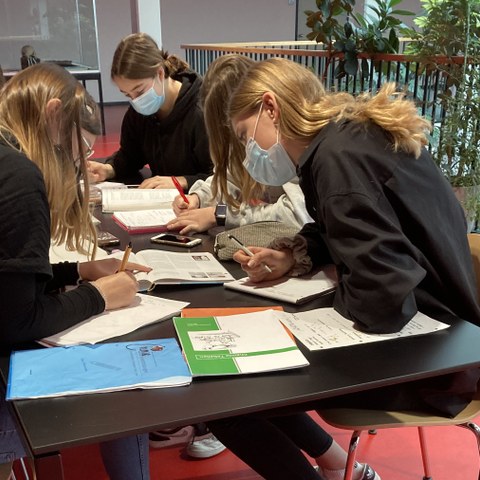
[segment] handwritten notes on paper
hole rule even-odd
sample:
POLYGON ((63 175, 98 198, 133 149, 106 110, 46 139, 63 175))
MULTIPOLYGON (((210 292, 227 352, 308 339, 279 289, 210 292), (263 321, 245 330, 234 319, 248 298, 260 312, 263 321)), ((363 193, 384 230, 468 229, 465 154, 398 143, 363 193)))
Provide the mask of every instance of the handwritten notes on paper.
POLYGON ((373 334, 362 332, 354 328, 353 322, 343 317, 332 308, 321 308, 293 314, 284 312, 275 312, 275 314, 292 333, 300 341, 310 350, 320 350, 361 344, 430 333, 448 328, 450 326, 418 312, 401 331, 389 334, 373 334))

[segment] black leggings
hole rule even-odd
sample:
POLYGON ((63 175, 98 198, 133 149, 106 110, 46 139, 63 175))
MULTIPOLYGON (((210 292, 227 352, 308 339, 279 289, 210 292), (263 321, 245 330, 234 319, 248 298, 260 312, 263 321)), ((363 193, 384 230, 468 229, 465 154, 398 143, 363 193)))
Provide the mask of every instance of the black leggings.
POLYGON ((307 414, 302 412, 288 415, 270 416, 264 414, 240 416, 208 422, 208 426, 218 439, 243 461, 264 478, 268 480, 319 480, 318 474, 304 456, 302 450, 312 457, 319 457, 330 448, 334 439, 307 414))

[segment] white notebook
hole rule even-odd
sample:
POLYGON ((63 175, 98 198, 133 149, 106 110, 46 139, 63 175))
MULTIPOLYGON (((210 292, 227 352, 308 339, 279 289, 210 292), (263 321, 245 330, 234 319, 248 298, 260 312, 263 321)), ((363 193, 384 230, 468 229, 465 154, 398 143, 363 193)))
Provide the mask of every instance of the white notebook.
POLYGON ((102 190, 102 212, 130 211, 155 209, 170 208, 175 197, 180 193, 175 189, 106 189, 102 190))
POLYGON ((326 294, 334 290, 337 284, 335 266, 331 265, 317 272, 299 277, 283 277, 277 280, 254 283, 247 277, 231 282, 224 284, 225 288, 241 291, 242 292, 295 304, 300 304, 326 294))

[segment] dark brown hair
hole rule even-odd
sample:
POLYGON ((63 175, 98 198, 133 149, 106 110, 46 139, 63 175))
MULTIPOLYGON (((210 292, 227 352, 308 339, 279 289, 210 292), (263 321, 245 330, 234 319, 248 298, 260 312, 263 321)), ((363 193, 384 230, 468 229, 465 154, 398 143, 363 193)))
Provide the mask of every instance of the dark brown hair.
POLYGON ((129 79, 141 79, 155 77, 160 67, 164 70, 166 78, 189 69, 189 65, 178 57, 160 49, 155 41, 148 35, 144 33, 134 33, 122 39, 116 49, 113 57, 111 69, 111 78, 122 77, 129 79))

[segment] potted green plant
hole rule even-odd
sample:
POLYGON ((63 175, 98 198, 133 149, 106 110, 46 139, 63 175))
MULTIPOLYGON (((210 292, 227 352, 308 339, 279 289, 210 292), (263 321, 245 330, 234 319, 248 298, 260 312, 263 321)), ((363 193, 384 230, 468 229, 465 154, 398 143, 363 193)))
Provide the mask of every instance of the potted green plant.
POLYGON ((360 65, 362 77, 368 77, 370 71, 367 59, 364 55, 399 53, 399 33, 408 29, 397 16, 414 15, 414 13, 406 10, 400 10, 395 7, 403 0, 374 0, 374 5, 368 6, 372 14, 366 16, 354 11, 355 0, 316 0, 318 11, 304 11, 307 16, 306 24, 312 31, 307 35, 308 39, 324 44, 330 58, 339 57, 340 59, 335 70, 335 78, 341 78, 346 75, 356 75, 360 65), (339 19, 342 15, 346 15, 346 20, 343 24, 339 19))
POLYGON ((444 93, 437 98, 439 116, 432 119, 433 129, 431 143, 431 150, 434 159, 455 190, 471 221, 477 218, 480 211, 480 30, 480 1, 464 0, 421 0, 426 15, 416 18, 415 23, 422 29, 418 32, 412 32, 412 40, 406 52, 413 54, 427 72, 435 70, 440 72, 440 80, 444 86, 444 93))

